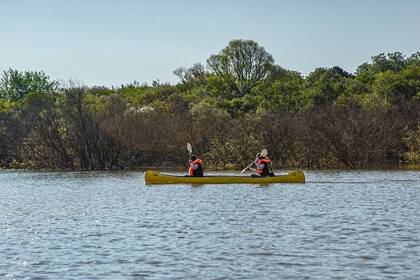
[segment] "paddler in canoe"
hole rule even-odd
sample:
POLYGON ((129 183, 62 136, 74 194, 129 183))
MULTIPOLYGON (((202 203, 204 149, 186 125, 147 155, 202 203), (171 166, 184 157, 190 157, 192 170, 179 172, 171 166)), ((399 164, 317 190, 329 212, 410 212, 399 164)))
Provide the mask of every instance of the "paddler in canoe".
POLYGON ((188 176, 191 177, 202 177, 204 176, 204 172, 202 162, 201 158, 200 160, 196 155, 191 155, 189 161, 190 166, 189 167, 189 172, 188 176))
POLYGON ((196 155, 192 155, 192 147, 190 143, 187 143, 187 149, 189 153, 190 156, 189 161, 189 170, 188 175, 184 175, 187 177, 203 177, 204 175, 204 169, 202 164, 202 160, 197 157, 196 155))
POLYGON ((257 174, 251 174, 251 177, 266 177, 271 176, 269 177, 275 176, 272 170, 271 165, 272 163, 270 159, 268 158, 266 149, 265 148, 262 152, 257 154, 255 159, 254 162, 247 166, 241 173, 241 175, 244 171, 249 170, 256 173, 257 174), (255 165, 255 168, 252 167, 252 165, 255 165))
POLYGON ((190 171, 192 175, 179 176, 167 174, 161 174, 157 171, 151 170, 146 171, 145 176, 145 180, 147 185, 172 184, 190 184, 194 185, 207 184, 260 184, 283 183, 305 183, 305 177, 303 172, 299 171, 292 171, 285 174, 274 176, 271 170, 271 162, 267 155, 268 153, 266 149, 262 150, 260 155, 258 155, 255 161, 254 161, 241 172, 241 174, 247 170, 254 169, 258 175, 252 175, 256 178, 252 178, 247 176, 232 176, 232 175, 197 177, 194 175, 200 175, 203 169, 202 161, 197 161, 198 157, 192 157, 192 147, 188 142, 187 147, 190 157, 190 171), (253 164, 257 168, 250 168, 253 164), (267 167, 268 169, 268 177, 267 174, 267 167))

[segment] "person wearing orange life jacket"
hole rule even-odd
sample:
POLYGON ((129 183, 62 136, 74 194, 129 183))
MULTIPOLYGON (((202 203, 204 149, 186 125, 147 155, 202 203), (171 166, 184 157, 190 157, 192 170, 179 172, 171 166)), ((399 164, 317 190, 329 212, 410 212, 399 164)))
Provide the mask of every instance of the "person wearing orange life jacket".
POLYGON ((271 161, 269 158, 263 157, 259 152, 256 156, 255 162, 254 163, 256 167, 256 168, 249 167, 251 168, 248 168, 252 171, 257 173, 258 174, 253 174, 250 176, 255 177, 261 177, 274 176, 274 174, 271 170, 271 161))
POLYGON ((193 155, 192 154, 189 161, 190 165, 189 170, 189 175, 187 176, 196 177, 202 177, 204 176, 204 172, 202 164, 202 160, 197 158, 197 156, 193 155))

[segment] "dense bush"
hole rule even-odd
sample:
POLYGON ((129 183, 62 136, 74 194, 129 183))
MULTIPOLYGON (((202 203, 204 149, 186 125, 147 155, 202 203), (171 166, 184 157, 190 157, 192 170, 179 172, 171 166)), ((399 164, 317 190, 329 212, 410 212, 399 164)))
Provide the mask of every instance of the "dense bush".
POLYGON ((276 65, 271 55, 254 41, 235 40, 217 54, 209 56, 207 67, 197 63, 189 68, 180 68, 174 71, 181 81, 175 85, 155 82, 150 86, 136 82, 116 88, 96 87, 64 87, 41 72, 6 70, 0 78, 0 166, 42 169, 91 170, 134 168, 149 166, 185 166, 187 153, 184 145, 188 142, 193 144, 195 152, 204 158, 206 165, 216 168, 240 168, 247 165, 262 148, 267 148, 276 168, 375 168, 402 162, 419 163, 420 77, 420 52, 406 58, 400 53, 383 54, 373 57, 371 62, 362 64, 353 75, 338 67, 317 68, 306 77, 276 65))

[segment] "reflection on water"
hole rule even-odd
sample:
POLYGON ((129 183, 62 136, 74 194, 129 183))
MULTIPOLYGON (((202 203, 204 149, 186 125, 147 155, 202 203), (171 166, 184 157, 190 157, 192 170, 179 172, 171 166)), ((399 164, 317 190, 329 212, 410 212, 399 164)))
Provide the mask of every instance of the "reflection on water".
POLYGON ((94 278, 165 279, 303 279, 420 279, 420 171, 324 172, 307 172, 307 185, 279 184, 262 188, 251 185, 204 186, 196 188, 183 185, 177 186, 145 187, 142 172, 114 173, 45 173, 0 171, 0 275, 6 279, 23 278, 78 279, 94 278))

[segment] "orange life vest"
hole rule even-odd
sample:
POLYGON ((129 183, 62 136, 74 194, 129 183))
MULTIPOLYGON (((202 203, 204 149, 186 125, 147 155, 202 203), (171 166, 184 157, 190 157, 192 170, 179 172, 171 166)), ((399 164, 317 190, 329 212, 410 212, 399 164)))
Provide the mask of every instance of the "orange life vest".
POLYGON ((201 177, 203 176, 203 172, 202 161, 201 159, 197 159, 192 163, 198 165, 198 167, 195 171, 190 165, 189 170, 189 176, 197 177, 201 177))

